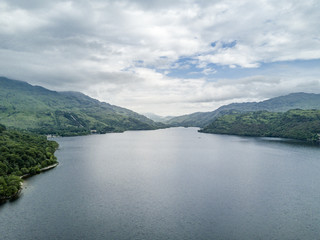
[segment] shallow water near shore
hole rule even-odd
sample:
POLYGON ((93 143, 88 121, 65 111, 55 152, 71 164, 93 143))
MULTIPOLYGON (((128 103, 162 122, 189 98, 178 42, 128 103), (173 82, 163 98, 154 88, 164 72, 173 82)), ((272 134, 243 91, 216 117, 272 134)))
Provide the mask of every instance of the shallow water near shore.
POLYGON ((55 153, 60 163, 56 168, 26 180, 21 197, 15 201, 0 205, 0 239, 178 239, 317 239, 320 235, 320 150, 319 146, 313 146, 290 141, 264 138, 252 138, 198 133, 196 128, 171 128, 153 131, 132 131, 121 133, 76 137, 56 138, 61 148, 55 153))

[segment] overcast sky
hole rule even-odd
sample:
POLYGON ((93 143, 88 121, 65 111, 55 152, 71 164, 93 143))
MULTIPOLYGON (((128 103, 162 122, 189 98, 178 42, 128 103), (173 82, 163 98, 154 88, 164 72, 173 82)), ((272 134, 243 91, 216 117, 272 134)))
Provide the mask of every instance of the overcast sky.
POLYGON ((198 0, 133 0, 129 1, 87 0, 68 1, 50 0, 1 0, 0 5, 0 75, 11 78, 26 81, 34 85, 40 85, 53 90, 67 90, 80 91, 94 98, 134 110, 141 113, 151 112, 161 115, 178 115, 199 111, 211 111, 224 104, 233 102, 258 101, 272 97, 300 91, 320 93, 320 0, 229 0, 198 0))

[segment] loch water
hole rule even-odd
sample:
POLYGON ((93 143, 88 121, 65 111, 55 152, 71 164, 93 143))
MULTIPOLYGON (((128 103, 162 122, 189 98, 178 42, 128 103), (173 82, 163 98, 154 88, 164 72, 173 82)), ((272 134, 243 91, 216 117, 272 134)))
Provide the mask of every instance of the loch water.
POLYGON ((198 133, 196 128, 170 128, 153 131, 131 131, 120 133, 74 137, 54 138, 61 145, 56 154, 60 163, 56 168, 28 179, 24 183, 23 193, 19 199, 0 205, 0 239, 10 240, 29 239, 118 239, 301 239, 320 239, 320 147, 281 139, 243 137, 198 133))

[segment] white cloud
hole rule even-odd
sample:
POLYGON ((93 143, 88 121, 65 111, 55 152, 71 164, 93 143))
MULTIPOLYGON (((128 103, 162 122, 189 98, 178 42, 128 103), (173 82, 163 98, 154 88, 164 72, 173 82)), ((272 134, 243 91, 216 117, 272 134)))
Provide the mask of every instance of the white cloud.
POLYGON ((319 3, 315 0, 298 1, 284 0, 271 1, 259 0, 234 1, 230 0, 208 1, 185 0, 177 1, 161 0, 111 1, 95 0, 67 1, 31 0, 27 1, 7 0, 0 3, 0 67, 1 75, 16 78, 59 90, 74 90, 83 91, 102 100, 143 112, 152 112, 173 114, 212 109, 225 102, 261 99, 279 94, 300 90, 311 91, 319 87, 319 70, 315 69, 307 79, 290 72, 244 78, 220 79, 215 83, 207 80, 219 70, 209 64, 231 68, 258 68, 265 63, 302 60, 320 59, 319 3), (203 79, 190 79, 193 63, 203 72, 203 79), (165 76, 175 69, 185 70, 185 76, 170 77, 165 76), (190 58, 187 64, 179 63, 180 58, 190 58), (213 48, 212 42, 216 43, 213 48))
POLYGON ((117 105, 126 106, 138 112, 153 112, 164 115, 179 115, 199 111, 211 111, 222 105, 234 102, 260 101, 269 98, 300 91, 309 92, 316 92, 320 93, 320 79, 313 76, 297 76, 293 79, 292 76, 256 76, 234 79, 222 79, 216 82, 209 82, 204 79, 190 79, 186 80, 178 78, 170 78, 149 69, 141 68, 135 70, 132 75, 133 80, 121 83, 100 83, 90 88, 86 93, 117 105))
POLYGON ((44 25, 45 25, 45 21, 38 18, 29 12, 23 9, 19 9, 11 8, 9 5, 4 2, 3 2, 1 3, 0 4, 0 32, 6 34, 13 34, 18 32, 21 33, 27 32, 34 31, 44 25))

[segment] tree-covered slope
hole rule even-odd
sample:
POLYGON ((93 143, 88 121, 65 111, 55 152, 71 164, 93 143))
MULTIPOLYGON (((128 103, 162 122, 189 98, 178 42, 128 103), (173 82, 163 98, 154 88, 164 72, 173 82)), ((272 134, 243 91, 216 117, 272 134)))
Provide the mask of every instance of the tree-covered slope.
POLYGON ((320 109, 320 94, 304 93, 294 93, 287 95, 274 98, 260 102, 237 103, 233 103, 228 105, 223 106, 214 111, 210 112, 200 112, 173 118, 166 123, 172 126, 185 126, 204 127, 212 122, 216 118, 222 115, 228 114, 229 112, 234 110, 242 112, 255 111, 262 111, 264 110, 272 112, 283 112, 287 111, 291 109, 320 109))
POLYGON ((32 175, 40 172, 40 169, 47 167, 58 162, 54 154, 54 153, 58 146, 56 142, 47 140, 46 137, 25 132, 21 132, 16 130, 8 130, 2 125, 0 125, 0 201, 13 196, 18 192, 21 186, 20 184, 21 180, 20 176, 28 174, 32 175))
POLYGON ((250 136, 279 137, 297 139, 307 141, 318 141, 320 132, 320 110, 307 110, 296 109, 285 112, 273 112, 261 111, 241 113, 237 112, 230 114, 221 116, 216 119, 208 126, 200 130, 200 132, 211 133, 250 136))
POLYGON ((162 124, 156 123, 146 117, 127 109, 111 105, 91 98, 79 92, 59 92, 53 91, 37 86, 33 86, 25 82, 13 80, 2 77, 0 79, 0 123, 10 127, 25 129, 36 132, 46 134, 71 135, 77 135, 88 134, 91 130, 95 130, 100 133, 130 130, 155 129, 163 126, 162 124))

